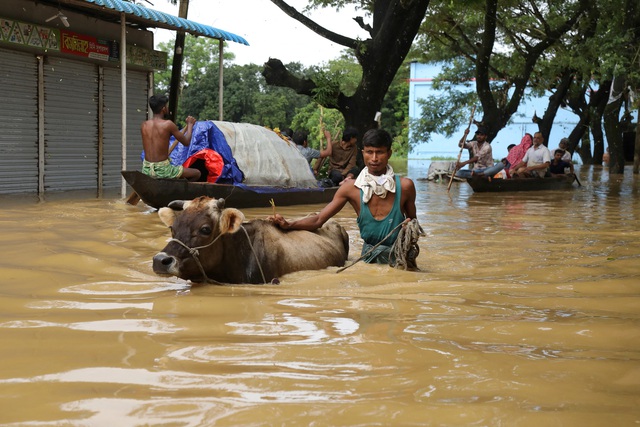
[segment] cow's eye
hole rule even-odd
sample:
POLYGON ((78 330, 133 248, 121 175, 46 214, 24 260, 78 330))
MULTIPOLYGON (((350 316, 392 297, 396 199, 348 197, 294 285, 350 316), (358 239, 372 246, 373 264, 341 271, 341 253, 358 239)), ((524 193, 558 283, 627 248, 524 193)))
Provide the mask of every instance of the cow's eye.
POLYGON ((200 233, 204 235, 210 235, 212 232, 212 230, 210 226, 205 225, 200 228, 200 233))

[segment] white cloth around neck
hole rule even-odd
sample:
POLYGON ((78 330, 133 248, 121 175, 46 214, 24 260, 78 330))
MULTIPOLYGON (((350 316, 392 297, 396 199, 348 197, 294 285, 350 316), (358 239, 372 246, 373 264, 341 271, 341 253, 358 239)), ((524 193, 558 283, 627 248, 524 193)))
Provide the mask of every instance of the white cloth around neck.
POLYGON ((368 202, 374 194, 382 198, 386 198, 387 192, 395 193, 396 189, 395 176, 393 169, 390 165, 388 165, 385 173, 381 175, 374 175, 370 174, 367 166, 363 169, 355 181, 354 186, 361 189, 363 192, 363 199, 364 203, 368 203, 368 202))

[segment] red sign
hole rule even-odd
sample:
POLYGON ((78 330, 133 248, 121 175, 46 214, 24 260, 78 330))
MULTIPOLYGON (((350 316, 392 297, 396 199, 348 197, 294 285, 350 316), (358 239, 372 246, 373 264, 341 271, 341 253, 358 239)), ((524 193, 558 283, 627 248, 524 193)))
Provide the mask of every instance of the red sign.
POLYGON ((106 61, 109 61, 109 46, 107 41, 99 40, 94 37, 84 35, 65 30, 60 30, 61 35, 60 48, 62 52, 79 56, 106 61))

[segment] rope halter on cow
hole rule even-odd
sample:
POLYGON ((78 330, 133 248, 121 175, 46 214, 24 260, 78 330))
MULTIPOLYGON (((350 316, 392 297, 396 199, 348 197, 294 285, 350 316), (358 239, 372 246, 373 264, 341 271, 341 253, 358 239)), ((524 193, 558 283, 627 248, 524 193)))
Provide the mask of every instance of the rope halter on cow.
MULTIPOLYGON (((192 257, 196 263, 206 283, 210 283, 218 285, 226 285, 208 277, 199 258, 199 250, 206 248, 214 244, 223 234, 220 234, 211 241, 211 242, 205 245, 191 248, 180 240, 172 238, 168 242, 174 242, 184 247, 192 257)), ((260 261, 254 249, 247 231, 244 226, 239 226, 244 232, 259 269, 264 284, 267 283, 260 261)))

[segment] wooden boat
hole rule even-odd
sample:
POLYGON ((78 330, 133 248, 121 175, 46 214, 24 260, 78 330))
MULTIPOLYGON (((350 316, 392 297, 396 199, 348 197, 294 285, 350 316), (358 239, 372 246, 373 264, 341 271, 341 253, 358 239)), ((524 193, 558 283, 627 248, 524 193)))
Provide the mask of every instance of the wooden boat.
POLYGON ((189 200, 201 196, 206 196, 214 198, 224 198, 226 207, 244 208, 263 207, 271 207, 271 199, 276 206, 287 206, 303 204, 312 204, 329 203, 339 187, 321 188, 301 188, 265 187, 199 182, 190 182, 184 179, 171 179, 153 178, 138 171, 121 171, 122 175, 126 181, 147 205, 157 209, 166 206, 173 200, 189 200))
POLYGON ((474 192, 507 192, 530 191, 555 190, 560 190, 573 188, 573 182, 577 180, 574 174, 567 174, 544 178, 517 178, 501 179, 481 177, 476 177, 468 178, 467 181, 472 188, 474 192))

